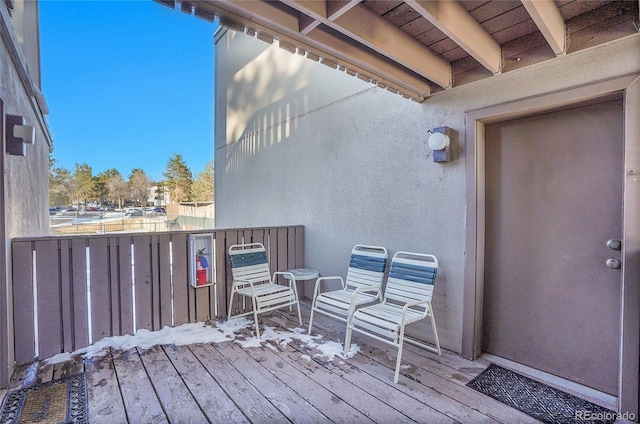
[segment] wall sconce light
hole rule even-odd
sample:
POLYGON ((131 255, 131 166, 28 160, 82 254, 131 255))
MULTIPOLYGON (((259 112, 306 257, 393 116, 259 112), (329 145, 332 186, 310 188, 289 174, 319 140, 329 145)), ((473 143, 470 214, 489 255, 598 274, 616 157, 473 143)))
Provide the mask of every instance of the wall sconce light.
POLYGON ((25 124, 25 118, 18 115, 5 115, 6 147, 6 151, 8 154, 26 156, 26 144, 30 144, 33 145, 35 141, 35 128, 25 124))
POLYGON ((450 149, 450 138, 452 134, 452 130, 446 126, 444 127, 439 127, 428 131, 429 135, 428 144, 433 151, 433 158, 434 162, 447 162, 451 160, 450 149))

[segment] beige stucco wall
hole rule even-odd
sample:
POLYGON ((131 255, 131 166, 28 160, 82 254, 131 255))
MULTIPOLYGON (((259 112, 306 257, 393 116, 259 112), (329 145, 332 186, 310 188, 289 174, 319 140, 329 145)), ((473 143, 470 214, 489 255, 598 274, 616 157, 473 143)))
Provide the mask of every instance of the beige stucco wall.
POLYGON ((228 31, 218 34, 216 48, 216 120, 215 125, 216 225, 221 228, 272 225, 305 224, 306 266, 318 269, 322 275, 345 275, 350 248, 357 243, 383 245, 393 254, 400 249, 437 254, 441 262, 433 306, 443 347, 460 352, 462 340, 463 276, 465 257, 465 112, 471 110, 565 89, 640 71, 640 35, 440 93, 420 105, 323 65, 245 35, 228 31), (445 164, 434 163, 427 145, 427 130, 445 125, 457 132, 453 138, 453 161, 445 164))
MULTIPOLYGON (((0 211, 3 215, 5 225, 3 241, 6 255, 1 258, 3 274, 0 278, 0 311, 3 315, 0 339, 0 347, 2 351, 0 367, 0 387, 6 384, 7 370, 12 361, 12 321, 11 256, 11 239, 18 236, 41 235, 49 235, 48 210, 48 159, 51 140, 38 104, 34 96, 29 95, 23 79, 19 75, 18 69, 22 67, 23 75, 28 74, 32 82, 32 73, 39 81, 39 69, 33 69, 35 65, 30 63, 29 71, 25 71, 27 62, 4 2, 0 2, 0 9, 2 24, 9 29, 0 40, 0 92, 5 116, 10 114, 23 116, 26 120, 26 124, 35 127, 35 145, 26 145, 26 157, 5 154, 4 141, 0 154, 3 155, 3 174, 4 204, 0 205, 0 211)), ((22 29, 24 36, 22 40, 30 46, 30 54, 37 58, 37 8, 37 3, 32 2, 27 9, 36 16, 28 17, 27 22, 36 21, 35 27, 31 25, 22 29)), ((16 7, 23 2, 17 1, 16 7)))

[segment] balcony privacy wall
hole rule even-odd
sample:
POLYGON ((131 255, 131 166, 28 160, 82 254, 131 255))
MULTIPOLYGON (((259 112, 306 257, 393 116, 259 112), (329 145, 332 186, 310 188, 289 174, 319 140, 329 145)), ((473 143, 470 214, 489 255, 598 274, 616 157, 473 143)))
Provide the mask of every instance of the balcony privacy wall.
MULTIPOLYGON (((178 232, 67 237, 16 238, 12 241, 15 324, 15 355, 17 364, 29 363, 36 358, 47 358, 63 352, 73 352, 105 337, 133 334, 139 329, 158 330, 165 327, 226 317, 232 279, 226 251, 230 245, 243 242, 261 242, 267 247, 271 271, 282 270, 304 266, 304 226, 299 226, 276 227, 190 232, 178 232), (216 285, 194 288, 188 282, 190 266, 188 245, 190 234, 211 234, 214 239, 214 250, 210 266, 214 267, 216 285)), ((238 313, 252 306, 240 300, 233 302, 238 313)))

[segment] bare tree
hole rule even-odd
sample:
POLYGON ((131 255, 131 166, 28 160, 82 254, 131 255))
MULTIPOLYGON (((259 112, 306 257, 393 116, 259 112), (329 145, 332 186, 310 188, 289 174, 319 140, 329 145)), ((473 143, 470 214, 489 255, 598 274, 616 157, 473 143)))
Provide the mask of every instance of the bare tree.
POLYGON ((69 170, 62 167, 58 167, 50 169, 49 182, 49 202, 51 206, 65 206, 70 203, 74 195, 74 180, 69 170))
POLYGON ((132 201, 136 204, 140 206, 146 206, 149 196, 151 187, 153 186, 153 182, 149 179, 144 171, 140 169, 133 169, 129 179, 129 183, 132 201))
POLYGON ((120 210, 123 206, 125 201, 130 193, 129 186, 127 182, 123 179, 119 172, 112 176, 107 184, 108 188, 108 196, 109 200, 117 203, 120 210))
POLYGON ((193 199, 195 202, 214 201, 214 189, 215 185, 214 180, 214 161, 212 160, 205 165, 205 169, 199 174, 192 187, 193 199))

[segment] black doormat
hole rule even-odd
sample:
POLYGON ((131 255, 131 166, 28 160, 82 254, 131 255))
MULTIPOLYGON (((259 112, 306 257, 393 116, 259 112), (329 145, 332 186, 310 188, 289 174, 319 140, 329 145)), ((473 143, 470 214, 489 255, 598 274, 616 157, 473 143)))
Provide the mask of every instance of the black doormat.
POLYGON ((543 422, 553 424, 576 423, 613 423, 617 417, 617 413, 519 374, 491 363, 489 367, 467 384, 467 386, 543 422))
POLYGON ((74 423, 88 423, 88 416, 87 395, 85 375, 81 373, 61 379, 22 389, 11 391, 6 395, 0 410, 0 424, 59 423, 69 424, 74 423))

